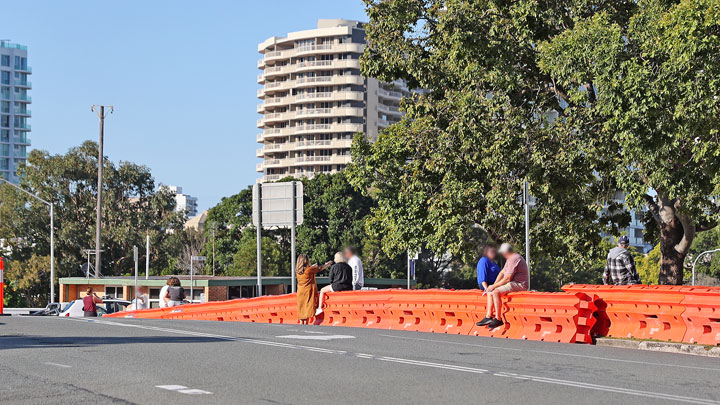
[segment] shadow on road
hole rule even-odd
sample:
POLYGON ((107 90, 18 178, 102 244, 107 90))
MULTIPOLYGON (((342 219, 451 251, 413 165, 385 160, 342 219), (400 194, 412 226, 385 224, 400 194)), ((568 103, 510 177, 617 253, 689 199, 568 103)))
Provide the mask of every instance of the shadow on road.
POLYGON ((168 336, 120 337, 92 337, 80 336, 60 337, 44 336, 22 335, 6 335, 0 337, 0 350, 35 348, 54 348, 87 347, 126 344, 149 344, 198 343, 221 342, 226 340, 209 337, 185 336, 168 336))

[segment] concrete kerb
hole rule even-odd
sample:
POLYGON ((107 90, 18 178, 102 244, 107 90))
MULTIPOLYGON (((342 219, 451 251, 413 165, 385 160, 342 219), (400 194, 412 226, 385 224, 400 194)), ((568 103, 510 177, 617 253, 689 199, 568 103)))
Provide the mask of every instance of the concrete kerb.
POLYGON ((663 342, 655 341, 643 341, 622 339, 606 338, 596 338, 596 346, 603 346, 616 347, 640 350, 686 354, 720 358, 720 347, 715 347, 709 348, 706 346, 682 343, 663 342))

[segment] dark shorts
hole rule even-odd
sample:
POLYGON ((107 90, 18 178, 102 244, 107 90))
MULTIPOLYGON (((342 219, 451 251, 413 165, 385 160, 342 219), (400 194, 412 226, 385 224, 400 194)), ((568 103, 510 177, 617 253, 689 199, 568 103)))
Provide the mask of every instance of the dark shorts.
POLYGON ((332 284, 331 287, 332 287, 332 291, 335 292, 346 291, 353 290, 352 286, 350 285, 336 284, 332 284))
POLYGON ((96 311, 84 311, 84 317, 96 317, 98 316, 96 311))

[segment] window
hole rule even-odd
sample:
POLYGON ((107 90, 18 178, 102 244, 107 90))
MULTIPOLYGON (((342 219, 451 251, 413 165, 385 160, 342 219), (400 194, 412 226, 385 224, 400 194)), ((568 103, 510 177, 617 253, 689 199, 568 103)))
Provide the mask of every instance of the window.
POLYGON ((9 113, 10 111, 10 102, 8 101, 4 101, 0 102, 0 112, 5 113, 9 113))
POLYGON ((5 84, 10 84, 10 72, 8 71, 2 71, 2 72, 0 75, 0 83, 5 84))
POLYGON ((10 116, 8 115, 3 115, 1 116, 0 117, 0 126, 8 128, 10 127, 10 116))
POLYGON ((3 142, 9 142, 9 129, 4 129, 0 130, 0 141, 3 142))
POLYGON ((123 297, 123 287, 121 286, 106 286, 105 289, 105 295, 110 297, 122 299, 123 297))
POLYGON ((9 67, 10 65, 10 56, 8 55, 2 55, 0 59, 0 65, 3 66, 9 67))
POLYGON ((635 238, 643 238, 643 233, 644 233, 643 229, 636 229, 638 228, 634 229, 634 234, 635 238))

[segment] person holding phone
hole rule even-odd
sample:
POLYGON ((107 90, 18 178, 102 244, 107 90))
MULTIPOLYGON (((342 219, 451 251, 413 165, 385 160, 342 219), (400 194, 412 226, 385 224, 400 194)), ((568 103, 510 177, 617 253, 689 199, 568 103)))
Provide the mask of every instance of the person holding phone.
POLYGON ((83 305, 84 317, 97 317, 97 304, 103 303, 102 299, 99 298, 94 292, 92 287, 87 287, 86 294, 83 298, 83 305))
POLYGON ((297 289, 298 318, 302 324, 308 324, 308 319, 314 316, 318 305, 318 290, 315 275, 319 272, 324 270, 330 266, 333 262, 328 262, 321 266, 314 264, 310 265, 309 257, 305 254, 300 254, 297 259, 296 263, 297 289))

